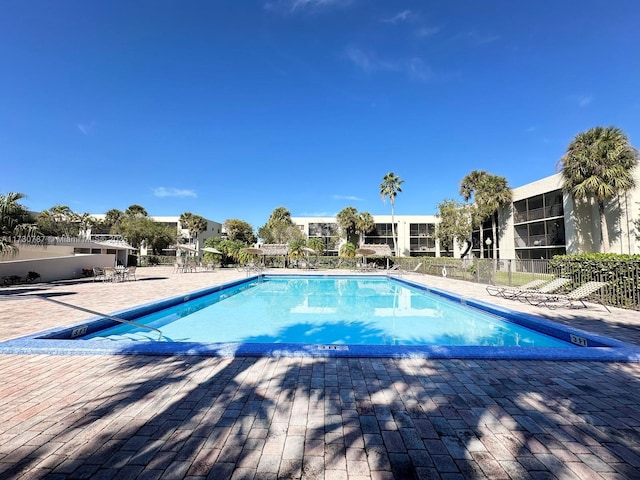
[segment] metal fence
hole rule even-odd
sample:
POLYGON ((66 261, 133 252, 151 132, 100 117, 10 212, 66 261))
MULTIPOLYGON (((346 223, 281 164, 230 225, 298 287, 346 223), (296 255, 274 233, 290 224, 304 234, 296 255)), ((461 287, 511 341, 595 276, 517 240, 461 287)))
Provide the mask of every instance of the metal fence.
POLYGON ((488 259, 473 259, 465 260, 441 257, 435 258, 394 258, 394 262, 407 271, 415 270, 421 273, 487 284, 516 287, 537 279, 548 280, 561 276, 568 278, 572 281, 566 285, 567 292, 589 281, 600 281, 608 283, 605 287, 594 295, 608 305, 631 309, 640 310, 640 261, 612 262, 601 261, 598 265, 585 266, 577 260, 574 266, 565 264, 562 270, 553 268, 550 261, 545 259, 531 260, 507 259, 496 260, 488 259))
MULTIPOLYGON (((596 294, 600 300, 608 305, 631 309, 640 310, 640 261, 627 261, 623 263, 613 262, 609 267, 604 260, 590 268, 576 260, 574 267, 565 265, 564 271, 552 268, 550 261, 545 259, 530 260, 510 259, 459 259, 448 257, 381 257, 373 256, 366 259, 366 265, 380 269, 386 269, 397 266, 403 270, 486 284, 516 287, 537 279, 550 280, 561 275, 572 280, 567 285, 567 292, 589 281, 602 281, 608 284, 596 294)), ((318 256, 315 262, 316 268, 333 269, 355 269, 363 264, 363 258, 346 259, 334 256, 318 256)), ((161 257, 149 258, 141 257, 138 265, 165 264, 173 264, 177 257, 161 257)), ((281 256, 272 258, 265 257, 265 266, 276 268, 286 266, 281 256)))

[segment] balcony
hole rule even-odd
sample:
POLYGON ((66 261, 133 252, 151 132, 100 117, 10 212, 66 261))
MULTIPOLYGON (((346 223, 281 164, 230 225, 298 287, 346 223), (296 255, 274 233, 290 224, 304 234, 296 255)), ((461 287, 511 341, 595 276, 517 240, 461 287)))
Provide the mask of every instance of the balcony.
POLYGON ((517 212, 519 211, 514 212, 514 224, 522 223, 556 217, 563 216, 563 208, 562 204, 554 204, 546 207, 533 209, 527 211, 517 212))
POLYGON ((537 247, 558 246, 565 246, 565 238, 557 237, 553 235, 534 235, 536 236, 522 237, 515 237, 515 248, 533 248, 537 247))

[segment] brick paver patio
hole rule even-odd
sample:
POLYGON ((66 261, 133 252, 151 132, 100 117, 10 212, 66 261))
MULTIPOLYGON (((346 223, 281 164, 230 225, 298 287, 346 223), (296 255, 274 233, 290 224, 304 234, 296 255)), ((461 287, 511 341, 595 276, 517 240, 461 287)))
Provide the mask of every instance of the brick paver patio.
MULTIPOLYGON (((623 363, 483 360, 248 358, 37 355, 0 355, 0 479, 271 479, 282 478, 325 479, 640 479, 640 363, 623 363)), ((138 282, 106 284, 83 281, 5 288, 1 292, 31 290, 55 294, 63 301, 108 312, 243 277, 244 273, 233 270, 175 274, 166 267, 138 269, 138 282)), ((640 313, 615 309, 610 315, 603 309, 552 311, 488 297, 483 286, 423 275, 406 275, 413 280, 521 309, 640 345, 640 313)), ((85 314, 35 300, 0 302, 0 341, 81 320, 85 314)))

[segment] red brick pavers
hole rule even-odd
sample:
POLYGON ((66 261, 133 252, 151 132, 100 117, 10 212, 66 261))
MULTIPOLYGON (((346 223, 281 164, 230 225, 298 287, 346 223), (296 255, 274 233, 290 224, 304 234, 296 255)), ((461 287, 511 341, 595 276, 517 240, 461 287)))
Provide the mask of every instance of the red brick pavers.
MULTIPOLYGON (((327 479, 627 479, 640 478, 640 365, 631 363, 393 359, 226 358, 192 357, 1 355, 0 360, 0 478, 15 479, 156 479, 267 479, 284 478, 327 479)), ((113 310, 244 276, 243 272, 225 271, 173 275, 169 269, 143 269, 138 283, 106 285, 83 282, 40 286, 68 301, 99 310, 113 310)), ((0 303, 0 339, 80 320, 83 314, 16 301, 0 303)), ((457 283, 448 289, 481 296, 483 290, 472 284, 457 283)), ((632 332, 638 314, 614 311, 627 320, 613 320, 632 332)))

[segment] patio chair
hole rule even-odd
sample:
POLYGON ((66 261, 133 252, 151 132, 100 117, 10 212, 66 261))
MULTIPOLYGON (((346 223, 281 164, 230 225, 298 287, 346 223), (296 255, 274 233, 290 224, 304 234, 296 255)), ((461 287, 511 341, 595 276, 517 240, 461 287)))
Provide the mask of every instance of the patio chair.
POLYGON ((105 275, 104 268, 100 267, 93 267, 93 281, 105 281, 105 275))
MULTIPOLYGON (((545 306, 551 309, 561 307, 573 308, 574 307, 580 307, 589 308, 585 301, 589 296, 601 289, 608 283, 606 282, 591 281, 586 283, 566 294, 549 294, 536 297, 532 305, 545 306)), ((611 312, 607 305, 603 303, 601 299, 593 297, 593 300, 605 307, 608 312, 611 312)))
POLYGON ((535 290, 548 283, 548 280, 536 279, 518 287, 514 287, 500 286, 490 285, 486 287, 486 291, 492 296, 500 296, 506 298, 510 298, 514 296, 518 295, 524 292, 529 292, 535 290))
POLYGON ((125 281, 129 281, 132 279, 135 281, 137 281, 135 274, 137 266, 130 266, 125 269, 123 273, 123 280, 125 281))
POLYGON ((117 281, 117 273, 115 268, 113 267, 105 267, 104 270, 104 281, 107 282, 112 282, 117 281))

